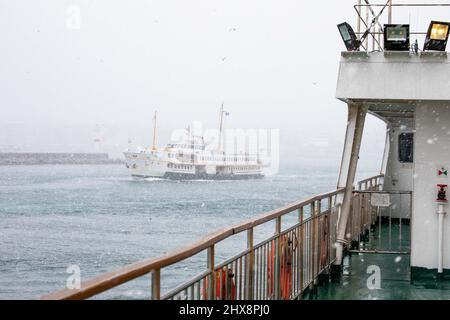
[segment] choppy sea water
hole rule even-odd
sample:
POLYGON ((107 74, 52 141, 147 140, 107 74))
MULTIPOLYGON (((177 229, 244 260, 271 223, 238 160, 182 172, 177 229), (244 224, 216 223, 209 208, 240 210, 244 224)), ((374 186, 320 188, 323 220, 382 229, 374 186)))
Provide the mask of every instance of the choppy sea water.
MULTIPOLYGON (((50 292, 65 287, 68 276, 67 268, 72 265, 80 266, 82 280, 131 263, 157 256, 195 241, 211 232, 303 198, 334 189, 338 171, 334 168, 304 167, 282 171, 276 176, 255 180, 233 181, 169 181, 157 179, 136 180, 130 177, 122 165, 71 165, 43 166, 0 166, 0 299, 33 299, 50 292)), ((182 264, 170 267, 162 271, 162 287, 163 291, 199 273, 205 265, 205 254, 200 254, 182 264)), ((99 298, 126 299, 144 299, 150 296, 150 276, 145 276, 100 295, 99 298)), ((245 244, 243 234, 226 241, 217 248, 217 260, 223 259, 243 249, 245 244)), ((254 236, 261 238, 274 230, 269 224, 254 236)))

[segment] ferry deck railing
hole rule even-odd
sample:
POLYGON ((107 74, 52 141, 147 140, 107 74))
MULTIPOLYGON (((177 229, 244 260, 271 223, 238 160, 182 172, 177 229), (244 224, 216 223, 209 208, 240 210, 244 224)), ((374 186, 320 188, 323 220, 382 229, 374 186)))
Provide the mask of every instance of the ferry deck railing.
MULTIPOLYGON (((158 258, 142 261, 102 275, 82 283, 80 289, 66 289, 41 297, 41 299, 86 299, 142 276, 151 275, 151 299, 230 300, 253 299, 257 300, 272 299, 294 299, 301 298, 306 289, 316 284, 320 274, 327 274, 331 265, 335 260, 334 246, 340 206, 337 199, 345 190, 341 188, 333 191, 311 197, 307 199, 261 215, 237 225, 220 230, 189 246, 158 258), (207 269, 188 281, 166 292, 161 292, 161 270, 169 266, 179 263, 204 251, 207 253, 207 269), (215 251, 221 241, 242 233, 246 234, 247 246, 245 250, 223 262, 217 263, 215 251), (256 227, 275 222, 274 236, 255 244, 254 231, 256 227), (295 213, 297 222, 282 231, 282 219, 295 213)), ((382 184, 382 175, 359 182, 377 188, 382 184)))
POLYGON ((412 201, 412 191, 390 190, 383 190, 383 176, 376 179, 371 178, 359 182, 353 193, 351 205, 351 212, 347 226, 347 233, 349 242, 350 252, 366 253, 409 254, 409 223, 411 215, 412 201), (374 198, 381 195, 385 197, 384 203, 378 203, 374 198))
MULTIPOLYGON (((356 35, 362 37, 366 30, 369 30, 369 34, 362 43, 362 49, 367 52, 372 51, 384 51, 383 46, 384 31, 382 22, 389 24, 393 23, 393 10, 399 11, 414 8, 450 8, 450 3, 399 3, 399 0, 386 0, 376 4, 374 1, 364 0, 358 0, 357 4, 353 5, 357 16, 356 35)), ((410 35, 415 36, 424 36, 428 33, 424 30, 415 29, 410 31, 410 35)), ((397 24, 405 20, 396 20, 397 24)), ((422 21, 425 17, 421 16, 422 21)))

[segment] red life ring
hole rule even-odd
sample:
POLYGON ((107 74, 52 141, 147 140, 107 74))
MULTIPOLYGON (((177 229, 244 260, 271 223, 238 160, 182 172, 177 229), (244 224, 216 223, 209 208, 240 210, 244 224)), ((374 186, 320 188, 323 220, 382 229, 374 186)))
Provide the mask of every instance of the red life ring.
MULTIPOLYGON (((216 278, 216 284, 215 282, 216 289, 216 293, 215 300, 236 300, 236 288, 234 278, 234 274, 231 269, 224 267, 223 268, 215 272, 216 278)), ((208 278, 205 278, 204 284, 202 292, 203 299, 208 299, 208 278)))
MULTIPOLYGON (((279 254, 280 260, 280 278, 279 276, 280 298, 285 300, 289 300, 292 293, 292 282, 293 270, 292 266, 293 258, 294 246, 293 242, 289 239, 288 235, 284 235, 279 238, 281 242, 280 246, 281 250, 279 254)), ((274 298, 275 278, 274 274, 275 268, 275 240, 272 240, 270 250, 268 251, 267 264, 267 294, 269 298, 274 298)), ((293 233, 293 234, 295 238, 295 234, 293 233)))

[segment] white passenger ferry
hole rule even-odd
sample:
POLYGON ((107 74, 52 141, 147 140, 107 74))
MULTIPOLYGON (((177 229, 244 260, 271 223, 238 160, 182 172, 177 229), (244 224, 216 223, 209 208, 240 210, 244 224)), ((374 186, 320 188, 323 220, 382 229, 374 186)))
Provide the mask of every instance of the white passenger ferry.
MULTIPOLYGON (((143 178, 163 178, 180 180, 193 179, 208 179, 227 180, 257 178, 261 178, 264 176, 261 169, 261 162, 258 155, 253 155, 245 153, 233 154, 227 153, 221 150, 219 142, 219 150, 209 149, 203 137, 192 135, 188 129, 185 138, 183 142, 167 144, 163 149, 157 149, 155 144, 156 122, 156 114, 155 112, 153 135, 153 146, 150 148, 141 148, 134 152, 127 150, 124 153, 126 161, 126 167, 130 170, 132 177, 143 178)), ((222 132, 222 123, 224 111, 222 106, 221 111, 221 119, 220 132, 222 132)))

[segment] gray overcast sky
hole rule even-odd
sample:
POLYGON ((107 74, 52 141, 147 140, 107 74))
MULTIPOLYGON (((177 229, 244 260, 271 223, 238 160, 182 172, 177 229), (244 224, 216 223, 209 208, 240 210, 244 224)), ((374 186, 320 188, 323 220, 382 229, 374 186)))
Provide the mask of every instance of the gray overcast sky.
MULTIPOLYGON (((334 98, 340 52, 344 47, 335 25, 346 20, 355 25, 354 0, 325 1, 273 0, 152 0, 114 1, 110 0, 60 1, 0 0, 0 38, 3 46, 0 52, 0 122, 4 138, 0 144, 21 143, 20 134, 8 135, 5 128, 16 126, 24 129, 39 126, 56 127, 63 131, 71 125, 109 124, 129 133, 132 127, 150 127, 153 110, 158 109, 161 129, 167 131, 184 126, 194 120, 203 120, 206 126, 217 126, 219 105, 223 102, 231 115, 228 120, 229 127, 278 128, 285 132, 294 132, 293 142, 317 136, 322 139, 343 139, 346 120, 346 106, 334 98), (71 4, 80 9, 80 29, 72 29, 68 26, 71 4)), ((367 128, 378 144, 383 140, 383 123, 369 118, 367 128)), ((419 16, 409 10, 407 19, 419 20, 419 16)))
POLYGON ((331 120, 345 108, 333 98, 336 79, 337 64, 342 44, 336 32, 336 23, 353 16, 351 6, 341 1, 329 1, 332 6, 325 10, 323 3, 313 1, 306 5, 301 1, 216 1, 212 0, 118 1, 10 1, 2 0, 0 37, 4 45, 0 54, 1 60, 2 107, 2 118, 11 121, 90 123, 141 122, 150 119, 154 109, 159 109, 162 119, 169 118, 177 124, 188 119, 217 120, 218 107, 223 100, 235 117, 236 124, 282 126, 293 125, 303 118, 313 118, 326 112, 331 120), (67 10, 70 5, 78 5, 81 13, 80 30, 72 30, 66 27, 68 16, 67 10))

